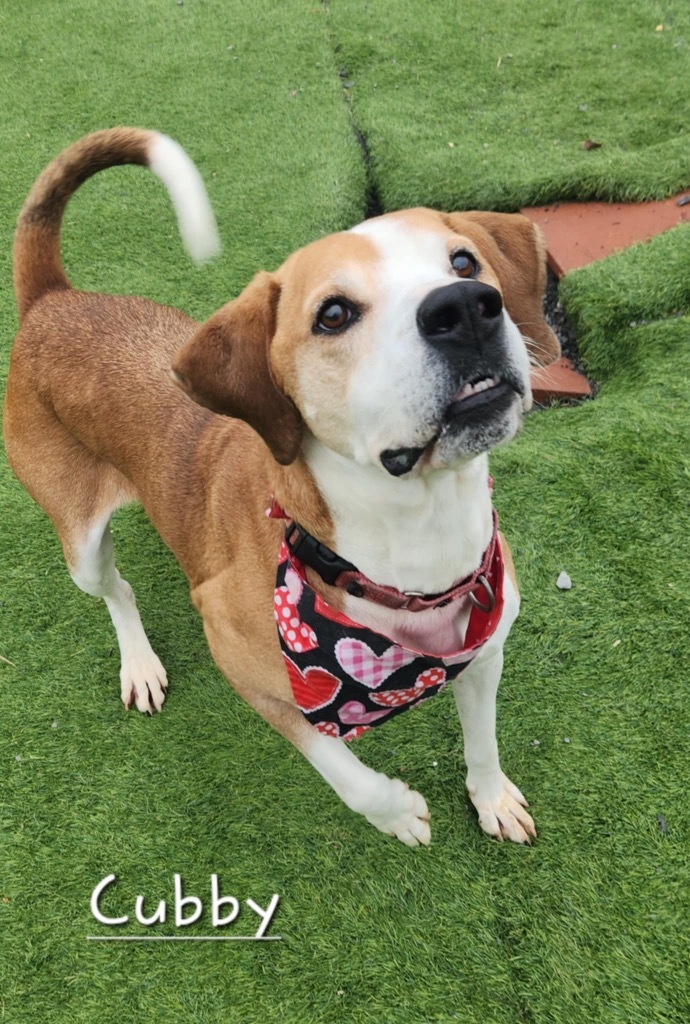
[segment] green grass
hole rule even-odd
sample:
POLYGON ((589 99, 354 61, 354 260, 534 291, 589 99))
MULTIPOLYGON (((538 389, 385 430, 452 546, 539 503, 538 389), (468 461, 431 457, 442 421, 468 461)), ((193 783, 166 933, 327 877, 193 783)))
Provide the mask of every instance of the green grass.
MULTIPOLYGON (((406 777, 430 801, 434 833, 432 849, 411 851, 381 836, 339 802, 301 757, 239 700, 213 666, 181 573, 139 510, 118 514, 114 529, 119 567, 136 591, 146 628, 173 681, 164 713, 151 720, 121 709, 115 637, 104 608, 73 588, 50 525, 0 464, 0 654, 15 664, 0 663, 0 1023, 111 1024, 134 1021, 445 1024, 686 1024, 690 1017, 688 897, 690 877, 688 633, 690 372, 689 231, 685 228, 570 276, 562 288, 588 367, 601 386, 596 402, 532 415, 521 438, 493 458, 497 505, 515 554, 523 598, 500 693, 499 732, 504 767, 529 796, 541 836, 528 850, 482 837, 463 791, 460 732, 449 695, 360 740, 356 750, 370 766, 406 777), (131 914, 136 895, 171 900, 175 871, 203 898, 216 871, 224 892, 263 904, 280 892, 274 944, 95 944, 88 900, 95 883, 113 871, 120 881, 108 907, 131 914), (554 580, 565 568, 574 589, 559 593, 554 580)), ((189 267, 163 189, 138 169, 113 170, 86 185, 68 211, 64 250, 69 273, 79 286, 145 294, 204 317, 238 291, 256 269, 276 266, 296 245, 359 220, 372 187, 389 206, 423 203, 504 207, 573 195, 634 196, 666 193, 689 183, 685 90, 690 30, 685 6, 502 3, 480 5, 315 3, 128 2, 65 0, 59 5, 13 0, 0 10, 4 110, 0 183, 2 375, 16 323, 9 281, 11 225, 35 174, 62 146, 96 127, 129 122, 159 127, 183 141, 208 183, 227 251, 203 271, 189 267), (352 131, 351 116, 369 138, 371 181, 352 131), (589 154, 578 147, 588 135, 605 144, 589 154), (353 82, 343 103, 342 68, 353 82)), ((245 910, 236 932, 253 926, 245 910)), ((208 916, 192 932, 210 931, 208 916)))
POLYGON ((338 60, 347 73, 353 113, 370 149, 375 184, 387 210, 420 203, 441 207, 508 209, 567 198, 638 199, 664 196, 688 185, 687 83, 690 72, 690 6, 680 2, 576 0, 570 3, 524 0, 453 3, 429 0, 421 7, 410 0, 389 0, 384 4, 341 0, 330 4, 331 29, 338 42, 338 60), (584 151, 581 144, 588 139, 602 144, 600 149, 584 151))

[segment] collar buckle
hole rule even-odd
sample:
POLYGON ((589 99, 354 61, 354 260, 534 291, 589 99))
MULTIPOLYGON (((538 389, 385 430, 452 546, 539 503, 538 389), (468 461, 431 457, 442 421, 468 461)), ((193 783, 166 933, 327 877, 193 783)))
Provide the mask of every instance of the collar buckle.
POLYGON ((487 595, 487 604, 483 604, 474 593, 472 590, 468 592, 467 596, 470 602, 479 610, 485 613, 491 612, 495 606, 495 594, 485 575, 482 574, 477 577, 476 585, 482 585, 487 595))
POLYGON ((344 572, 356 571, 356 567, 319 542, 301 526, 292 520, 286 529, 285 538, 290 553, 301 561, 315 569, 326 584, 334 586, 339 576, 344 572))

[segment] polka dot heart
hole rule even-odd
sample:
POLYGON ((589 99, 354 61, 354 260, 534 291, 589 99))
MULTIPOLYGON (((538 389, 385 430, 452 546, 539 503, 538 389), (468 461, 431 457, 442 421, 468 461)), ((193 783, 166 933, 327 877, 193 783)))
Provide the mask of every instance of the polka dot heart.
POLYGON ((276 589, 274 593, 274 614, 279 631, 286 647, 294 653, 310 652, 318 647, 317 637, 313 629, 301 621, 296 601, 286 585, 276 589))
POLYGON ((440 687, 446 682, 446 673, 444 669, 434 667, 420 674, 417 678, 413 687, 404 689, 390 690, 371 694, 370 699, 375 703, 385 707, 399 707, 416 700, 422 696, 426 690, 432 687, 440 687))

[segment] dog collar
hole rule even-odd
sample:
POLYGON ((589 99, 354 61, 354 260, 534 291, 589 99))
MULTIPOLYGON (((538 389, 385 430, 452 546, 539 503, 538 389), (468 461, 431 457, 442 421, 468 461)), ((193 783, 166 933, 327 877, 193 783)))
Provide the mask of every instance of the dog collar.
POLYGON ((498 532, 498 519, 496 511, 492 509, 493 528, 491 538, 478 568, 470 575, 442 593, 430 595, 412 591, 404 592, 392 587, 373 582, 349 562, 339 556, 325 545, 319 542, 301 526, 289 517, 277 502, 273 499, 267 513, 268 517, 289 520, 285 533, 285 541, 290 553, 302 563, 312 567, 326 583, 344 590, 352 596, 362 598, 391 609, 416 612, 443 607, 467 597, 475 607, 484 612, 492 611, 496 602, 495 592, 487 579, 495 557, 498 532))

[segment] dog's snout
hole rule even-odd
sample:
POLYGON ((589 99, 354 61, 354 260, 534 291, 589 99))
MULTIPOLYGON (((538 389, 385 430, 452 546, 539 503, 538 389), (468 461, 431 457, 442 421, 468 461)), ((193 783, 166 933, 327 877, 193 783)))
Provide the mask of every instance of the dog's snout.
POLYGON ((468 281, 448 285, 434 290, 427 295, 420 305, 417 312, 417 323, 421 334, 427 341, 447 340, 449 336, 459 335, 465 330, 476 330, 487 326, 501 314, 503 305, 500 293, 492 286, 476 281, 468 281))

